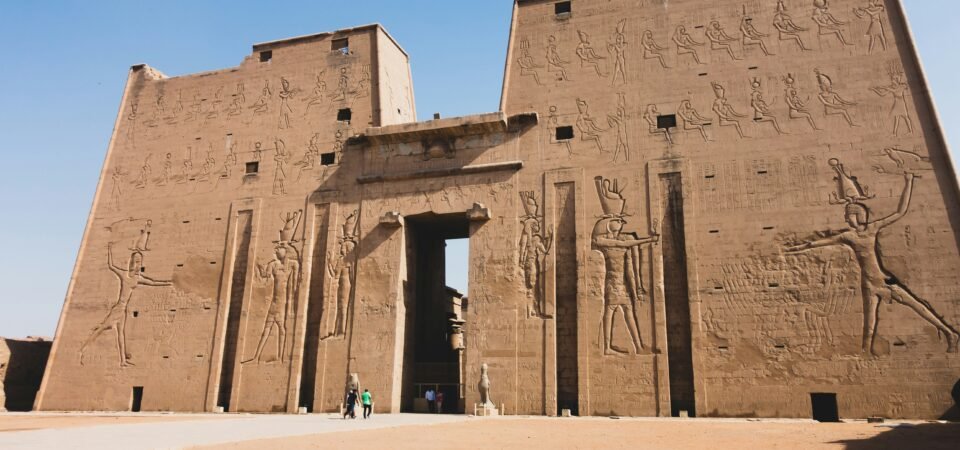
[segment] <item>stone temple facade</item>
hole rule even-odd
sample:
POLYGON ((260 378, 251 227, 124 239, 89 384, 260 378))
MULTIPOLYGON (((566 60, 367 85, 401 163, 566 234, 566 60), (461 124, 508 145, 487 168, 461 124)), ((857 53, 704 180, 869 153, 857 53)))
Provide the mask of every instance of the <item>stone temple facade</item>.
POLYGON ((954 405, 951 392, 960 377, 960 201, 957 180, 899 0, 517 0, 514 8, 500 111, 417 123, 408 56, 383 28, 373 25, 258 44, 239 67, 173 78, 145 65, 132 66, 36 408, 40 410, 242 411, 257 412, 337 411, 347 385, 371 389, 379 412, 420 411, 427 388, 444 394, 443 412, 470 414, 481 400, 507 414, 664 416, 825 417, 939 418, 954 405), (444 241, 469 237, 469 290, 464 297, 445 288, 444 241))

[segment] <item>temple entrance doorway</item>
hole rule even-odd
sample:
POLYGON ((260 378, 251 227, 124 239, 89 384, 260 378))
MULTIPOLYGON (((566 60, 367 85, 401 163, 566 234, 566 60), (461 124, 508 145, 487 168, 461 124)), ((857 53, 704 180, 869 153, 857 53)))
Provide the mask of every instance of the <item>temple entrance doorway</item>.
POLYGON ((469 223, 464 213, 440 215, 430 213, 405 217, 407 276, 404 289, 406 309, 401 410, 405 412, 462 414, 464 409, 462 378, 463 366, 463 340, 460 331, 464 323, 463 309, 467 300, 458 288, 466 289, 466 281, 461 281, 462 286, 451 286, 451 277, 463 279, 467 277, 469 238, 469 223))

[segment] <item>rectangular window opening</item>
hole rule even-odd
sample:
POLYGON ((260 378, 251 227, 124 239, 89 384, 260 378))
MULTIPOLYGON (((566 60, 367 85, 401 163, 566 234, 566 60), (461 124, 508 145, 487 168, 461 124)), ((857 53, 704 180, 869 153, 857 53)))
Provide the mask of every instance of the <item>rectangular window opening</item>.
POLYGON ((349 38, 340 38, 332 40, 331 49, 333 51, 339 52, 345 55, 350 54, 349 45, 349 38))
POLYGON ((337 121, 350 123, 352 117, 352 112, 350 108, 345 108, 339 110, 337 114, 337 121))
POLYGON ((657 117, 657 129, 665 129, 674 128, 677 126, 677 122, 676 115, 670 114, 672 115, 661 115, 657 117))
POLYGON ((564 1, 562 2, 555 3, 555 15, 572 14, 572 1, 564 1))
POLYGON ((245 165, 245 174, 254 174, 258 173, 259 169, 259 162, 247 162, 245 165))
POLYGON ((564 126, 560 127, 557 127, 555 131, 556 140, 560 141, 561 140, 569 140, 574 138, 574 131, 572 126, 564 126))
POLYGON ((268 51, 263 51, 259 53, 259 59, 261 63, 271 62, 272 58, 272 51, 270 50, 266 50, 268 51))
POLYGON ((326 166, 334 165, 336 162, 336 153, 324 153, 320 155, 320 161, 321 165, 326 166))

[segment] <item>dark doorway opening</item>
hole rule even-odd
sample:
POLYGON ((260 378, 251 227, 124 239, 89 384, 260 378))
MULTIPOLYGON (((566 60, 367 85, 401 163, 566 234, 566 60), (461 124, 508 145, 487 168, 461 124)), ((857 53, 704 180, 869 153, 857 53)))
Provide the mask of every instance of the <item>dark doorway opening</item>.
POLYGON ((556 259, 557 268, 555 272, 556 340, 557 414, 561 414, 564 409, 569 409, 572 415, 579 415, 579 385, 578 336, 577 285, 578 281, 576 211, 576 195, 575 184, 571 182, 554 184, 557 207, 555 237, 556 259))
MULTIPOLYGON (((464 412, 462 380, 462 352, 458 347, 457 331, 463 324, 464 295, 447 284, 447 241, 469 238, 469 223, 464 213, 444 215, 428 214, 406 217, 407 263, 407 280, 405 287, 406 320, 404 346, 403 388, 400 409, 405 412, 435 412, 456 414, 464 412), (433 391, 435 400, 431 402, 427 400, 429 390, 433 391)), ((457 257, 468 265, 469 257, 461 252, 457 257)))
POLYGON ((695 416, 694 376, 692 356, 690 310, 685 242, 682 179, 680 173, 660 174, 660 183, 664 216, 662 220, 661 240, 664 280, 664 293, 667 331, 668 360, 671 406, 671 416, 678 417, 684 410, 690 418, 695 416))
POLYGON ((132 390, 132 395, 131 412, 139 412, 141 411, 143 396, 143 386, 135 386, 132 390))
POLYGON ((811 399, 813 419, 819 422, 839 422, 839 416, 837 399, 835 393, 811 393, 811 399))

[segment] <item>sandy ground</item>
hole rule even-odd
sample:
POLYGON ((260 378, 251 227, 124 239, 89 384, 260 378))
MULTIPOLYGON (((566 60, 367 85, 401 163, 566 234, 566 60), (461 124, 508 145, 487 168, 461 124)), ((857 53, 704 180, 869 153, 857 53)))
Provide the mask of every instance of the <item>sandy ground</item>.
POLYGON ((34 430, 57 429, 106 425, 130 424, 216 419, 224 416, 177 414, 133 415, 122 415, 107 413, 1 413, 0 417, 0 433, 34 430))
POLYGON ((834 424, 821 424, 810 421, 693 420, 575 418, 571 419, 527 418, 502 418, 497 419, 475 419, 459 423, 403 426, 376 430, 353 431, 251 441, 196 448, 242 450, 281 449, 394 449, 398 448, 431 449, 475 448, 518 449, 546 448, 555 449, 709 449, 714 448, 737 449, 893 449, 960 450, 960 424, 922 423, 869 424, 862 422, 834 424))

